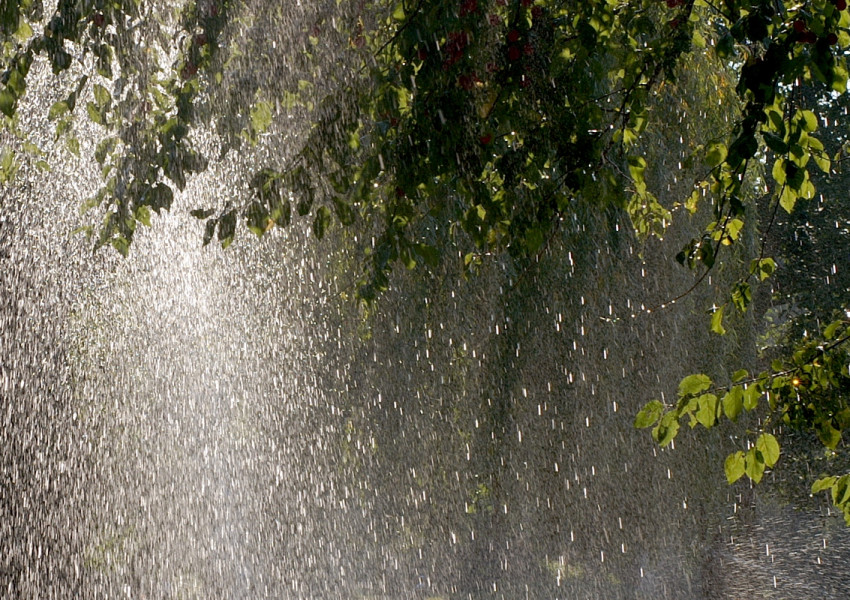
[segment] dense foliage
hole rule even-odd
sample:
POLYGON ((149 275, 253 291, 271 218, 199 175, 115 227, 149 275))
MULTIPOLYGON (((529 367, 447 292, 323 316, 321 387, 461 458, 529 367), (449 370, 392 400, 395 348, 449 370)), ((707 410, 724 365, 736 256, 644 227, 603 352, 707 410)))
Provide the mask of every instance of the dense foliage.
MULTIPOLYGON (((126 255, 138 225, 151 225, 151 213, 168 209, 189 178, 229 152, 262 146, 265 137, 279 135, 290 115, 313 124, 283 151, 261 154, 247 182, 251 192, 217 208, 199 207, 191 213, 206 222, 205 244, 216 238, 226 248, 243 225, 256 234, 290 225, 294 213, 309 218, 318 239, 335 223, 351 228, 366 258, 358 295, 368 301, 387 288, 394 265, 432 265, 459 257, 469 268, 502 251, 522 262, 535 258, 580 205, 627 211, 639 236, 661 235, 675 208, 709 216, 704 232, 685 246, 676 259, 706 277, 760 209, 768 215, 761 229, 767 234, 780 213, 792 214, 826 188, 844 154, 843 146, 828 148, 818 136, 829 108, 846 94, 850 19, 845 0, 639 0, 484 0, 319 2, 273 17, 288 21, 286 43, 269 44, 269 26, 249 2, 210 0, 191 1, 178 12, 141 0, 60 0, 54 13, 45 15, 40 0, 0 2, 1 68, 0 111, 18 140, 0 159, 0 179, 9 180, 22 159, 48 169, 43 150, 31 142, 19 115, 32 65, 46 60, 64 90, 45 114, 70 153, 81 151, 75 132, 86 118, 101 133, 93 157, 102 166, 103 188, 83 204, 100 221, 88 228, 96 247, 110 245, 126 255), (734 121, 688 147, 682 162, 697 175, 687 197, 661 201, 652 186, 651 131, 663 108, 682 103, 681 124, 706 119, 715 99, 734 121), (698 98, 684 97, 675 83, 689 67, 705 77, 734 78, 735 88, 714 87, 698 98), (200 152, 200 140, 213 136, 218 157, 200 152)), ((682 381, 675 407, 652 401, 636 419, 663 445, 675 438, 682 417, 711 428, 723 415, 734 421, 744 409, 765 416, 751 446, 731 455, 725 465, 730 483, 745 474, 756 482, 780 457, 773 426, 783 424, 815 433, 827 449, 835 451, 849 422, 846 320, 825 327, 822 335, 799 338, 796 349, 759 375, 737 372, 726 384, 698 374, 682 381)), ((765 244, 713 313, 710 327, 722 336, 729 312, 748 310, 756 282, 770 278, 783 258, 767 256, 765 244)), ((850 520, 850 478, 820 478, 813 490, 828 489, 850 520)))

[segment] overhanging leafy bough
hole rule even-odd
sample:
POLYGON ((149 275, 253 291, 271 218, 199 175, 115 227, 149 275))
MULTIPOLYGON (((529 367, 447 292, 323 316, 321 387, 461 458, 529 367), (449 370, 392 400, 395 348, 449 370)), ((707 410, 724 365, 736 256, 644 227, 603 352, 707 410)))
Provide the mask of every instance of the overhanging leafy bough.
MULTIPOLYGON (((844 0, 605 1, 493 0, 321 3, 272 14, 271 27, 250 2, 199 0, 176 10, 153 2, 60 0, 55 14, 44 16, 37 1, 3 2, 0 107, 6 126, 20 141, 0 159, 0 179, 10 179, 22 160, 47 169, 46 151, 30 143, 17 115, 35 56, 43 55, 68 87, 46 114, 67 151, 79 153, 75 124, 88 119, 102 134, 93 155, 102 168, 103 188, 83 205, 101 221, 87 227, 96 247, 110 245, 126 255, 138 224, 151 225, 151 213, 172 208, 174 191, 212 162, 193 143, 193 133, 215 131, 219 156, 244 148, 278 148, 246 178, 251 194, 220 208, 197 207, 191 214, 206 221, 204 243, 216 238, 227 247, 244 224, 257 235, 291 224, 294 212, 311 219, 316 238, 338 223, 362 233, 366 266, 357 283, 360 297, 369 300, 388 287, 393 266, 435 265, 459 253, 468 267, 502 252, 529 263, 579 207, 609 207, 628 212, 639 235, 661 235, 677 206, 694 213, 707 204, 712 216, 702 235, 688 242, 676 259, 705 274, 716 266, 723 248, 737 244, 758 198, 767 193, 774 217, 779 207, 789 213, 818 194, 810 163, 829 176, 843 152, 829 153, 818 135, 823 106, 806 104, 804 89, 825 89, 837 97, 846 93, 850 19, 844 0), (714 132, 694 144, 685 163, 704 165, 689 195, 676 205, 660 201, 652 183, 658 166, 648 159, 647 142, 658 129, 659 108, 689 101, 676 81, 685 60, 713 75, 733 73, 735 90, 716 88, 719 110, 736 111, 730 133, 714 132), (279 138, 291 114, 312 122, 293 152, 279 138)), ((767 392, 776 400, 806 391, 821 412, 801 408, 793 414, 837 446, 846 413, 830 409, 829 393, 842 379, 829 386, 787 383, 788 369, 822 369, 819 362, 792 359, 746 386, 734 384, 722 399, 692 378, 672 412, 652 403, 641 423, 657 415, 657 440, 665 441, 685 413, 708 427, 730 405, 729 416, 767 392)), ((727 309, 748 310, 753 282, 771 277, 777 265, 763 250, 712 314, 711 328, 722 335, 727 309)), ((775 438, 765 430, 751 450, 731 458, 726 473, 745 472, 755 480, 776 461, 775 438)), ((706 117, 711 98, 702 97, 703 109, 682 112, 682 124, 706 117)), ((842 346, 825 343, 825 355, 841 356, 842 346)), ((844 493, 834 492, 836 502, 845 506, 844 493)))
MULTIPOLYGON (((711 429, 725 417, 734 423, 745 410, 760 416, 759 429, 751 434, 756 437, 755 442, 748 441, 746 452, 740 450, 730 454, 725 461, 724 468, 728 483, 733 483, 745 475, 756 484, 760 482, 767 468, 774 468, 780 456, 780 444, 770 430, 781 425, 816 435, 827 451, 835 451, 841 442, 843 433, 850 425, 850 357, 846 346, 850 338, 849 321, 842 319, 833 322, 825 328, 820 339, 803 342, 788 360, 774 360, 770 369, 754 376, 743 369, 731 375, 731 385, 718 386, 705 374, 691 375, 680 381, 676 405, 667 406, 655 399, 644 406, 635 419, 635 427, 652 429, 652 437, 661 447, 671 444, 679 432, 681 419, 686 417, 691 428, 701 425, 711 429)), ((825 476, 812 483, 812 493, 830 490, 834 504, 844 513, 845 519, 850 525, 850 493, 847 489, 849 476, 825 476)))

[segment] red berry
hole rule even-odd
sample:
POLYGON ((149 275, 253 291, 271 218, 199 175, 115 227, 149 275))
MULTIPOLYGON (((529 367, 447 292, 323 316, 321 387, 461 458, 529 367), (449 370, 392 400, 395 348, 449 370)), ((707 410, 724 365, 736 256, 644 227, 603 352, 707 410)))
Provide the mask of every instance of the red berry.
POLYGON ((838 37, 836 33, 832 32, 827 35, 826 40, 829 45, 834 45, 838 43, 838 37))
POLYGON ((666 0, 666 5, 667 3, 668 8, 674 8, 679 6, 683 4, 683 0, 666 0))
POLYGON ((521 0, 521 4, 523 7, 527 7, 533 4, 533 0, 521 0))
POLYGON ((508 42, 512 43, 516 42, 519 38, 520 36, 519 32, 515 29, 513 29, 507 34, 507 38, 508 42))
POLYGON ((423 48, 420 48, 417 53, 417 57, 422 61, 426 60, 426 59, 428 55, 427 50, 423 48))
POLYGON ((463 17, 473 13, 477 12, 478 8, 477 0, 464 0, 461 5, 460 16, 463 17))
POLYGON ((468 45, 468 35, 466 31, 461 31, 457 32, 451 32, 448 34, 447 47, 448 51, 452 53, 463 50, 468 45))
POLYGON ((531 12, 532 16, 534 19, 538 19, 543 15, 543 11, 542 7, 536 5, 532 8, 531 12))
POLYGON ((805 21, 801 20, 797 19, 799 20, 795 20, 793 24, 793 28, 796 32, 801 33, 805 32, 807 28, 807 25, 805 21))
POLYGON ((406 195, 404 191, 401 187, 396 187, 395 192, 395 193, 398 198, 402 198, 406 195))
POLYGON ((847 6, 846 0, 836 0, 835 5, 836 8, 840 11, 846 10, 847 6))
POLYGON ((458 77, 458 85, 463 89, 467 91, 472 91, 475 86, 476 77, 473 75, 465 74, 458 77))
POLYGON ((817 42, 817 35, 810 31, 808 31, 801 35, 801 41, 804 43, 813 44, 817 42))
POLYGON ((517 46, 511 46, 508 50, 508 57, 510 61, 516 61, 521 57, 522 53, 521 49, 517 46))
POLYGON ((479 140, 482 145, 489 145, 492 141, 493 138, 491 134, 488 133, 481 136, 480 136, 479 140))
POLYGON ((190 62, 185 64, 181 70, 180 76, 185 80, 189 79, 197 74, 198 66, 190 62))

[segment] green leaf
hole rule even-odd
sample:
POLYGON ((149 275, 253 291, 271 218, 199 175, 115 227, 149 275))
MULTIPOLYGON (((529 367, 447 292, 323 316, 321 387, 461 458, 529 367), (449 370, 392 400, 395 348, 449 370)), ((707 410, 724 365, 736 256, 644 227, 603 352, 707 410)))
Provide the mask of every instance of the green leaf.
POLYGON ((72 60, 71 55, 63 49, 60 48, 50 55, 52 69, 53 73, 57 75, 70 67, 72 60))
POLYGON ((785 126, 784 115, 780 108, 774 106, 766 108, 766 112, 769 118, 770 127, 781 136, 784 136, 786 128, 785 126))
POLYGON ((86 105, 86 109, 90 119, 94 122, 101 125, 105 125, 105 120, 104 116, 101 111, 101 109, 92 102, 88 102, 86 105))
POLYGON ((800 118, 800 122, 804 131, 808 132, 812 132, 816 130, 818 126, 818 120, 815 114, 810 110, 804 110, 798 112, 798 117, 800 118))
POLYGON ((799 192, 799 197, 806 199, 813 199, 816 193, 816 189, 813 183, 808 177, 808 173, 804 171, 805 175, 805 178, 800 187, 799 192))
POLYGON ((313 195, 313 190, 306 186, 302 191, 296 206, 296 209, 299 216, 306 216, 310 211, 314 200, 313 195))
POLYGON ((99 108, 103 109, 110 103, 112 99, 111 95, 107 89, 103 86, 99 84, 94 84, 93 89, 95 100, 99 108))
POLYGON ((236 214, 235 210, 230 210, 221 217, 218 221, 219 222, 217 236, 223 249, 226 249, 232 242, 235 236, 236 224, 236 214))
POLYGON ((135 213, 135 218, 145 226, 150 227, 151 225, 151 215, 149 207, 143 205, 136 208, 135 213))
POLYGON ((686 377, 680 382, 678 392, 680 397, 697 394, 710 388, 711 384, 711 379, 707 376, 703 374, 694 374, 686 377))
POLYGON ((745 130, 739 136, 730 146, 728 152, 727 161, 730 167, 734 169, 738 168, 743 162, 743 161, 753 157, 759 149, 759 145, 753 132, 745 130))
POLYGON ((787 176, 785 170, 785 160, 780 157, 775 160, 773 164, 772 171, 772 175, 775 181, 780 185, 785 184, 787 180, 787 176))
POLYGON ((246 211, 246 224, 250 231, 259 237, 264 234, 269 223, 269 214, 265 206, 258 201, 253 201, 246 211))
POLYGON ((772 258, 763 258, 762 260, 757 259, 751 260, 750 272, 758 275, 759 280, 763 281, 770 277, 775 272, 776 264, 772 258))
POLYGON ((102 140, 97 144, 94 155, 97 162, 102 165, 106 159, 107 155, 111 153, 115 148, 117 144, 117 138, 113 137, 109 137, 102 140))
POLYGON ((72 130, 72 124, 70 119, 64 118, 65 119, 60 119, 56 126, 55 141, 72 130))
POLYGON ((780 447, 778 442, 772 434, 764 433, 758 437, 756 444, 756 449, 760 452, 767 467, 773 467, 779 459, 780 453, 780 447))
POLYGON ((205 219, 211 216, 216 211, 213 209, 195 209, 190 211, 190 215, 198 219, 205 219))
POLYGON ((831 323, 825 328, 824 333, 824 338, 827 340, 833 340, 836 336, 836 332, 846 323, 842 320, 838 320, 831 323))
POLYGON ((664 409, 663 404, 657 400, 652 400, 644 406, 635 418, 634 427, 637 428, 646 428, 654 425, 662 416, 664 409))
POLYGON ((114 237, 110 241, 111 245, 125 258, 128 256, 129 252, 130 243, 128 239, 123 236, 119 235, 114 237))
POLYGON ((48 112, 48 119, 52 121, 65 114, 70 111, 70 107, 66 101, 58 101, 52 105, 48 112))
POLYGON ((720 306, 712 315, 711 320, 711 331, 720 335, 725 335, 726 331, 722 324, 724 306, 720 306))
POLYGON ((18 69, 21 67, 8 71, 9 75, 6 84, 9 91, 14 94, 15 97, 19 99, 24 95, 26 88, 26 82, 25 75, 18 69))
POLYGON ((647 165, 644 158, 636 156, 630 156, 628 159, 629 170, 632 177, 636 182, 644 182, 644 172, 647 165))
POLYGON ((107 44, 94 45, 93 51, 96 58, 96 72, 108 80, 113 78, 113 73, 111 65, 113 52, 111 47, 107 44))
POLYGON ((209 219, 205 225, 205 230, 203 238, 203 246, 208 245, 211 241, 215 233, 216 227, 218 224, 218 219, 209 219))
POLYGON ((331 212, 329 208, 325 206, 321 206, 316 212, 316 214, 313 225, 313 231, 317 239, 322 239, 331 221, 331 212))
POLYGON ((73 154, 78 157, 80 156, 80 150, 79 141, 75 136, 70 136, 66 138, 66 146, 69 151, 73 154))
POLYGON ((782 189, 779 201, 780 206, 789 214, 793 211, 795 205, 798 198, 797 193, 789 185, 785 185, 782 189))
POLYGON ((693 191, 685 202, 685 207, 690 214, 694 214, 699 206, 699 202, 701 198, 701 190, 702 189, 698 188, 693 190, 693 191))
POLYGON ((731 420, 734 422, 743 410, 743 389, 739 386, 734 386, 725 394, 722 401, 724 414, 731 420))
POLYGON ((850 475, 843 475, 836 480, 832 487, 832 495, 833 503, 837 506, 845 505, 850 499, 850 475))
POLYGON ((151 190, 144 204, 150 206, 158 215, 161 209, 170 210, 173 200, 173 192, 168 185, 161 183, 157 183, 151 190))
POLYGON ((715 167, 723 162, 726 158, 728 153, 725 144, 718 142, 711 142, 706 148, 705 162, 710 167, 715 167))
POLYGON ((416 244, 415 249, 416 253, 421 256, 427 265, 431 267, 437 267, 440 262, 440 258, 441 254, 439 248, 425 244, 416 244))
POLYGON ((658 424, 652 431, 653 438, 659 445, 664 446, 670 444, 677 435, 680 426, 674 412, 668 412, 663 416, 658 424))
POLYGON ((832 449, 836 448, 841 439, 841 432, 834 428, 829 418, 822 420, 815 424, 815 431, 818 438, 827 448, 832 449))
POLYGON ((6 148, 2 154, 2 158, 0 158, 0 168, 4 171, 8 171, 12 166, 14 162, 15 156, 14 152, 10 148, 6 148))
POLYGON ((738 382, 748 377, 749 373, 746 369, 741 369, 735 372, 734 372, 731 378, 732 382, 738 382))
POLYGON ((265 132, 272 122, 272 107, 270 103, 263 101, 256 104, 251 110, 250 115, 252 129, 258 134, 265 132))
POLYGON ((18 28, 16 32, 15 31, 15 36, 19 41, 24 42, 28 40, 33 34, 33 31, 31 27, 25 19, 20 19, 18 24, 18 28))
POLYGON ((736 218, 730 220, 725 226, 723 230, 724 237, 723 242, 725 246, 738 239, 744 224, 742 220, 736 218))
POLYGON ((749 411, 755 410, 758 404, 759 399, 763 393, 758 385, 751 385, 743 390, 743 400, 744 408, 749 411))
POLYGON ((727 480, 730 485, 740 479, 745 474, 745 461, 744 454, 741 450, 726 457, 724 468, 727 480))
POLYGON ((14 115, 16 108, 16 99, 14 95, 7 90, 0 91, 0 112, 10 118, 14 115))
POLYGON ((529 254, 535 254, 544 243, 544 236, 542 231, 538 228, 531 228, 526 233, 525 240, 525 244, 529 254))
POLYGON ((849 427, 850 427, 850 407, 846 407, 834 414, 834 418, 838 426, 839 431, 843 431, 849 427))
POLYGON ((282 199, 279 194, 270 204, 271 208, 270 212, 270 216, 277 226, 281 227, 285 227, 289 225, 291 221, 291 205, 288 199, 282 199))
POLYGON ((718 403, 718 399, 716 395, 712 394, 704 394, 699 397, 698 402, 699 409, 696 414, 696 420, 706 428, 711 428, 716 422, 718 403))
POLYGON ((752 300, 752 293, 751 286, 745 281, 738 281, 733 287, 731 298, 734 306, 741 312, 746 312, 747 309, 752 300))
POLYGON ((754 447, 749 450, 745 456, 745 473, 753 482, 758 483, 760 482, 763 476, 765 468, 765 463, 760 452, 754 447))
POLYGON ((8 148, 4 150, 0 159, 0 182, 4 183, 12 180, 15 176, 18 170, 19 164, 15 159, 15 153, 10 149, 8 148))
POLYGON ((342 225, 349 226, 355 221, 355 214, 350 204, 339 198, 334 197, 333 201, 335 214, 342 225))
POLYGON ((829 490, 833 487, 839 477, 833 476, 823 478, 819 479, 814 482, 811 488, 811 493, 813 494, 818 493, 822 491, 829 490))
POLYGON ((770 132, 761 132, 766 145, 777 154, 782 155, 786 154, 788 151, 788 146, 782 137, 770 132))

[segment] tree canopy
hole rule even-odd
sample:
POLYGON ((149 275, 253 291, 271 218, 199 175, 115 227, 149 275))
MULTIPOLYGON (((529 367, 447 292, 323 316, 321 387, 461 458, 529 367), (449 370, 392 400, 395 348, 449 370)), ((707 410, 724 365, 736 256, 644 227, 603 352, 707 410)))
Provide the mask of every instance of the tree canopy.
MULTIPOLYGON (((175 190, 228 154, 250 149, 244 193, 235 193, 224 206, 198 206, 191 214, 206 223, 203 243, 229 245, 244 227, 260 237, 272 227, 289 227, 296 216, 309 220, 318 239, 334 226, 349 228, 364 258, 357 295, 368 302, 389 286, 393 269, 460 259, 469 268, 504 252, 523 265, 532 261, 580 207, 625 212, 639 237, 661 236, 677 212, 705 216, 705 228, 675 258, 703 279, 741 242, 746 223, 762 215, 761 234, 786 227, 819 196, 836 218, 846 222, 838 179, 846 151, 835 108, 845 106, 850 22, 845 0, 597 0, 408 0, 319 1, 289 9, 275 7, 274 22, 287 25, 274 35, 252 0, 196 0, 177 9, 147 0, 60 0, 54 13, 46 14, 39 0, 0 1, 0 108, 7 133, 16 137, 0 158, 0 180, 9 181, 22 160, 49 169, 44 150, 29 137, 33 111, 41 110, 67 151, 79 155, 78 129, 96 130, 94 158, 101 168, 103 187, 82 204, 92 218, 86 229, 95 248, 110 246, 126 255, 139 225, 150 226, 152 213, 171 209, 175 190), (678 176, 688 179, 686 194, 672 198, 658 186, 660 127, 676 120, 680 127, 678 176), (55 76, 55 99, 46 106, 26 105, 31 72, 49 67, 55 76), (296 135, 286 133, 295 120, 310 124, 296 135)), ((765 416, 752 444, 728 457, 725 467, 730 483, 745 475, 757 482, 780 458, 774 426, 785 425, 814 433, 828 451, 836 451, 850 419, 847 342, 850 331, 842 302, 821 300, 760 375, 739 371, 722 383, 697 374, 682 380, 676 405, 650 401, 636 419, 662 446, 674 440, 682 418, 709 427, 749 410, 765 416), (815 334, 828 311, 840 316, 815 334)), ((730 313, 749 309, 755 284, 802 260, 793 250, 764 242, 709 318, 712 331, 724 335, 730 313)), ((850 521, 850 475, 819 478, 812 491, 827 490, 850 521)), ((798 305, 807 285, 781 292, 798 305)))

